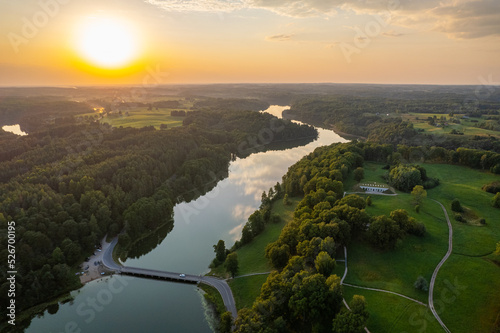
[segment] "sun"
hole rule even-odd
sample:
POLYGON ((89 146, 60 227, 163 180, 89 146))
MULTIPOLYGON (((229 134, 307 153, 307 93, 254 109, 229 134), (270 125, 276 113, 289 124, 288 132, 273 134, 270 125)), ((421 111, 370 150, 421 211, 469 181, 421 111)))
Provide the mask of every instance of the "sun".
POLYGON ((132 28, 132 25, 123 20, 109 17, 94 17, 87 18, 81 22, 77 29, 76 44, 76 48, 79 56, 92 65, 103 68, 110 69, 116 69, 125 67, 131 64, 138 56, 139 52, 137 38, 132 28))

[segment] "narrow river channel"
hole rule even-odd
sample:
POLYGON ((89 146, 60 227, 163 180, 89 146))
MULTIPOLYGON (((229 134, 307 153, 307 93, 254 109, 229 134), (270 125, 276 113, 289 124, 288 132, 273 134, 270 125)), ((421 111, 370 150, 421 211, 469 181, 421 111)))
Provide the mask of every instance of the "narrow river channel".
MULTIPOLYGON (((243 159, 237 159, 231 163, 228 177, 218 183, 216 187, 196 200, 188 203, 184 202, 174 206, 174 228, 155 249, 138 258, 126 260, 125 264, 129 266, 196 274, 205 274, 214 255, 212 246, 220 239, 224 240, 227 247, 231 247, 240 236, 241 230, 249 215, 259 207, 262 192, 275 185, 294 163, 317 147, 347 140, 330 130, 318 129, 319 135, 317 140, 304 146, 278 151, 270 151, 253 154, 243 159)), ((96 333, 121 332, 211 332, 209 316, 201 293, 196 286, 127 277, 116 276, 88 283, 79 290, 73 292, 74 298, 72 302, 61 304, 57 313, 51 314, 46 310, 43 316, 34 319, 26 332, 33 333, 67 333, 89 332, 96 333)), ((272 106, 265 111, 281 118, 282 111, 290 107, 272 106)))

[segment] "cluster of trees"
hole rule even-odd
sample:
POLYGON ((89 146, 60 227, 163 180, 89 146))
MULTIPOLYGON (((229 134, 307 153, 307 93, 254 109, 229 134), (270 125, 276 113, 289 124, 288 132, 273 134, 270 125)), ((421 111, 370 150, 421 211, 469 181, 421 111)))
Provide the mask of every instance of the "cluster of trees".
POLYGON ((288 120, 279 119, 267 113, 251 112, 204 111, 193 111, 188 113, 187 117, 183 121, 183 125, 191 125, 192 128, 203 127, 208 128, 225 133, 230 133, 235 138, 234 145, 241 157, 256 152, 266 150, 274 144, 285 142, 291 142, 293 145, 302 140, 309 142, 317 138, 318 133, 312 126, 295 124, 288 120), (244 123, 243 127, 244 131, 239 130, 239 126, 244 123))
POLYGON ((395 147, 389 144, 381 144, 372 142, 358 143, 358 145, 362 150, 363 155, 366 160, 390 163, 394 165, 405 163, 405 161, 412 161, 436 163, 452 164, 470 167, 475 169, 488 170, 493 173, 500 174, 500 154, 492 151, 465 148, 461 147, 456 149, 447 149, 437 146, 415 146, 399 145, 395 147))
POLYGON ((186 111, 184 110, 175 110, 171 111, 171 116, 180 117, 185 117, 186 115, 186 111))
POLYGON ((368 238, 372 245, 380 249, 385 250, 394 249, 398 241, 403 238, 408 234, 411 234, 422 238, 426 234, 426 229, 424 224, 411 217, 406 210, 399 209, 391 212, 389 217, 383 215, 372 218, 367 233, 368 238))
MULTIPOLYGON (((225 175, 231 158, 238 155, 238 139, 254 134, 259 125, 268 121, 267 116, 252 112, 221 112, 218 125, 205 123, 193 115, 191 124, 163 131, 148 127, 140 129, 128 128, 114 128, 94 122, 87 124, 70 123, 50 126, 42 133, 38 132, 25 137, 0 136, 0 147, 7 147, 0 165, 0 229, 6 230, 8 221, 16 221, 16 238, 17 258, 22 264, 18 269, 17 308, 22 310, 78 286, 79 282, 75 274, 78 264, 94 251, 94 247, 105 234, 112 236, 124 231, 119 238, 119 247, 124 254, 133 249, 137 240, 166 225, 162 230, 171 230, 173 205, 182 200, 191 200, 211 189, 225 175)), ((285 121, 282 130, 291 134, 304 131, 304 127, 285 121)), ((1 237, 0 241, 2 255, 6 257, 7 237, 1 237)), ((0 277, 6 282, 6 270, 1 270, 0 277)), ((4 313, 7 299, 2 299, 1 304, 4 313)), ((8 288, 3 281, 1 289, 8 288)), ((197 116, 203 118, 203 112, 197 116)))
POLYGON ((386 177, 388 183, 398 189, 405 192, 409 192, 417 186, 422 185, 425 189, 429 189, 433 188, 439 184, 439 179, 433 178, 428 177, 425 168, 419 165, 413 164, 399 164, 391 167, 386 177))

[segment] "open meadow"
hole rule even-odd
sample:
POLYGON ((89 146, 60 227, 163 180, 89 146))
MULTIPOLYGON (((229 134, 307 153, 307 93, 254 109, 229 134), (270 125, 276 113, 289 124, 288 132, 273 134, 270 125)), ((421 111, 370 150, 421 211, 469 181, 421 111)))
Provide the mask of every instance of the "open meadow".
MULTIPOLYGON (((419 221, 425 224, 428 233, 422 238, 408 236, 399 243, 395 250, 385 252, 372 249, 366 242, 354 241, 348 248, 349 271, 345 282, 356 285, 393 291, 427 303, 429 298, 426 292, 416 290, 412 285, 421 274, 428 282, 436 266, 448 249, 448 229, 443 211, 432 199, 441 202, 447 210, 453 227, 453 253, 438 273, 434 291, 434 303, 436 310, 443 321, 451 331, 475 332, 490 332, 500 309, 500 268, 491 259, 491 254, 500 238, 500 226, 499 211, 490 205, 492 194, 482 191, 481 186, 499 178, 490 173, 459 166, 436 164, 423 164, 429 176, 440 178, 441 184, 435 188, 427 191, 428 196, 421 206, 420 214, 414 211, 411 194, 398 192, 396 197, 371 195, 374 204, 366 209, 370 215, 390 214, 391 210, 403 208, 419 221), (451 208, 451 201, 456 198, 478 217, 487 220, 485 225, 458 222, 454 220, 451 208)), ((391 301, 395 296, 373 291, 344 287, 347 295, 354 293, 363 295, 367 298, 369 310, 372 316, 368 323, 371 332, 423 331, 426 324, 428 332, 440 331, 439 327, 432 315, 418 308, 418 304, 411 304, 401 297, 395 306, 396 299, 391 301), (407 310, 410 305, 413 309, 407 310)), ((382 169, 383 163, 365 163, 365 181, 383 182, 381 175, 386 171, 382 169)))

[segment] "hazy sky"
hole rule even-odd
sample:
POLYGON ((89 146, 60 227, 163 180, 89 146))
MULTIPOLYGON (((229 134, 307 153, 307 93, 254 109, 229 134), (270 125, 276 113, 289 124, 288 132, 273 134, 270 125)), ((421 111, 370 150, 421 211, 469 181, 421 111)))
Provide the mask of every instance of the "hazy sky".
POLYGON ((205 83, 218 82, 292 82, 480 84, 480 76, 500 83, 500 0, 217 0, 0 0, 0 85, 74 85, 115 83, 130 84, 205 83), (108 60, 116 63, 106 66, 108 60))

